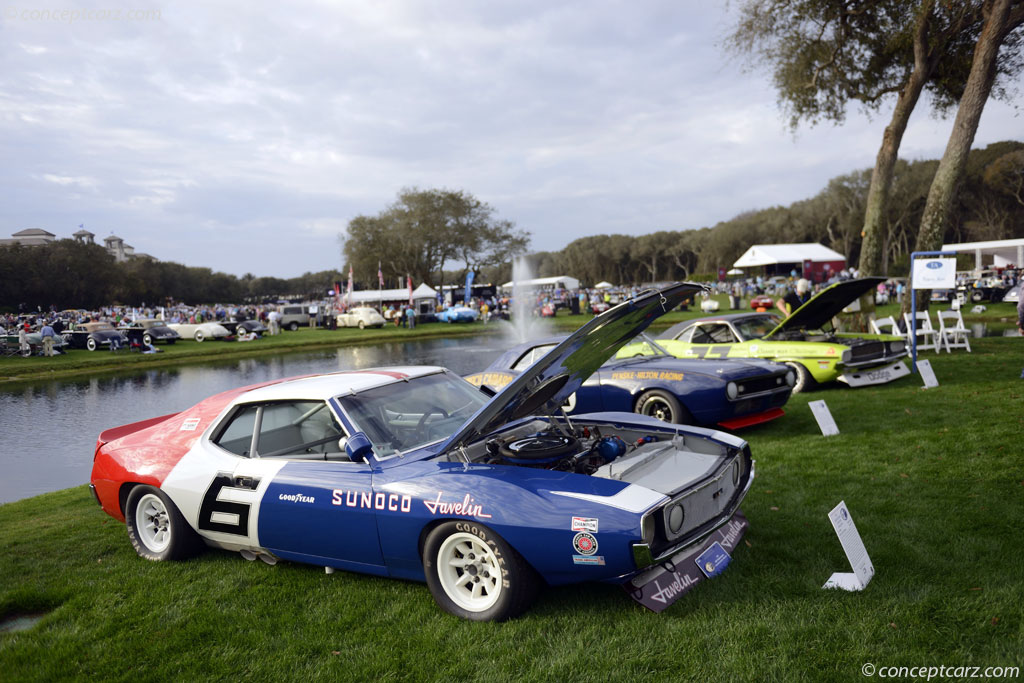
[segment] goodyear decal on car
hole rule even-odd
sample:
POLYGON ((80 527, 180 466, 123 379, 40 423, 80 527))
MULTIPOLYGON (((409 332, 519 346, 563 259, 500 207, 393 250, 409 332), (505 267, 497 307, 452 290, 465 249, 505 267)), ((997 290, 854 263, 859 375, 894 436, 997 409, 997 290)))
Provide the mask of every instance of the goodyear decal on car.
POLYGON ((612 379, 624 380, 643 379, 657 379, 675 381, 680 381, 684 379, 684 373, 669 371, 620 371, 612 373, 612 379))

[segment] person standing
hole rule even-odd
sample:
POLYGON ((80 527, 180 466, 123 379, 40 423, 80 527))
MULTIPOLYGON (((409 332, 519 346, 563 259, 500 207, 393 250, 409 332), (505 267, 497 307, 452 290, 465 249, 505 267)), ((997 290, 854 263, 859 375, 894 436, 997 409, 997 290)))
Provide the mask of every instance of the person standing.
POLYGON ((20 327, 18 336, 20 353, 23 357, 27 357, 31 355, 31 349, 28 340, 28 336, 29 324, 26 322, 20 327))
POLYGON ((53 346, 54 348, 55 331, 48 321, 44 323, 40 331, 42 340, 43 350, 43 355, 47 357, 51 357, 54 355, 53 346))
POLYGON ((799 308, 811 298, 810 289, 810 284, 808 280, 802 278, 797 281, 795 291, 790 291, 782 298, 776 301, 776 307, 787 317, 799 308))

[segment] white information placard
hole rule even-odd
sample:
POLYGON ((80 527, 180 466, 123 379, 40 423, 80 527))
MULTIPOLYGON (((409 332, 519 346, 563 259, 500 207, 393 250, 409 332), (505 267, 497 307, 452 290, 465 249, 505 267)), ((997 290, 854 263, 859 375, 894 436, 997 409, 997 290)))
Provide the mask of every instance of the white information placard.
POLYGON ((939 386, 939 383, 929 360, 917 360, 917 367, 924 383, 924 388, 934 388, 939 386))
POLYGON ((850 591, 864 590, 874 575, 874 570, 864 545, 844 501, 841 501, 828 515, 854 572, 852 573, 834 573, 822 588, 840 588, 850 591))
POLYGON ((838 435, 840 433, 836 423, 829 410, 824 400, 810 401, 808 405, 812 412, 824 436, 838 435))
POLYGON ((953 289, 956 285, 956 258, 919 258, 913 260, 913 273, 911 285, 912 289, 953 289))

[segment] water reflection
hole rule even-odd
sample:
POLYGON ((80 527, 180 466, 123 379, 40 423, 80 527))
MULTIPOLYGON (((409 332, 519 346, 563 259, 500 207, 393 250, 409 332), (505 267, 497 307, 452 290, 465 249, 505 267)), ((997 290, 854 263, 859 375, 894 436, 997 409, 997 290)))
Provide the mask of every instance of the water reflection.
POLYGON ((185 409, 206 397, 232 388, 290 376, 392 365, 441 365, 463 375, 486 368, 506 347, 502 341, 483 337, 346 347, 309 353, 240 359, 72 380, 37 382, 0 390, 0 504, 88 482, 97 435, 104 429, 185 409))

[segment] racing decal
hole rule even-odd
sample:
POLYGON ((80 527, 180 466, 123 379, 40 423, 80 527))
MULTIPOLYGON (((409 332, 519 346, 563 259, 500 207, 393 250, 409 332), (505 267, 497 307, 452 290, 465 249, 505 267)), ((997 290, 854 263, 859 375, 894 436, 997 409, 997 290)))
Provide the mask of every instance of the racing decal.
POLYGON ((234 502, 220 499, 219 494, 225 489, 256 490, 261 479, 249 477, 233 477, 231 472, 218 472, 204 495, 200 508, 198 520, 198 529, 244 536, 248 536, 248 524, 251 507, 250 503, 234 502))
POLYGON ((727 358, 730 350, 730 346, 713 346, 709 347, 699 346, 687 350, 687 355, 697 356, 699 358, 720 358, 722 359, 727 358))
POLYGON ((401 495, 393 493, 377 492, 375 493, 369 490, 355 490, 333 489, 332 494, 332 505, 353 508, 358 508, 407 513, 411 511, 411 497, 407 495, 401 495))
POLYGON ((504 372, 491 371, 470 375, 464 378, 471 383, 477 386, 485 385, 495 389, 501 388, 505 386, 515 379, 516 375, 504 372))
POLYGON ((184 420, 180 428, 180 431, 195 431, 200 423, 200 418, 195 417, 184 420))
POLYGON ((593 533, 597 533, 599 529, 599 519, 597 518, 578 517, 574 516, 571 520, 571 531, 585 531, 593 533))
POLYGON ((645 379, 652 380, 657 379, 675 381, 682 381, 684 378, 684 373, 680 372, 666 371, 618 371, 612 373, 611 378, 615 380, 624 380, 645 379))
POLYGON ((573 546, 578 554, 586 556, 592 556, 598 551, 598 543, 595 536, 587 532, 579 532, 573 539, 573 546))
POLYGON ((832 356, 837 355, 837 350, 833 347, 827 347, 825 350, 825 355, 827 355, 832 356))
POLYGON ((282 493, 278 495, 278 500, 291 502, 312 504, 315 503, 315 497, 305 495, 300 493, 290 494, 282 493))
POLYGON ((438 492, 436 499, 432 501, 424 500, 423 502, 432 515, 443 514, 449 514, 462 515, 480 518, 491 518, 491 515, 483 512, 482 505, 475 503, 473 498, 467 493, 462 501, 454 502, 442 502, 443 492, 438 492))
POLYGON ((573 561, 575 565, 585 565, 602 566, 606 565, 604 556, 593 556, 573 555, 573 561))
POLYGON ((817 361, 818 365, 820 369, 827 369, 830 367, 831 363, 830 361, 817 361))

